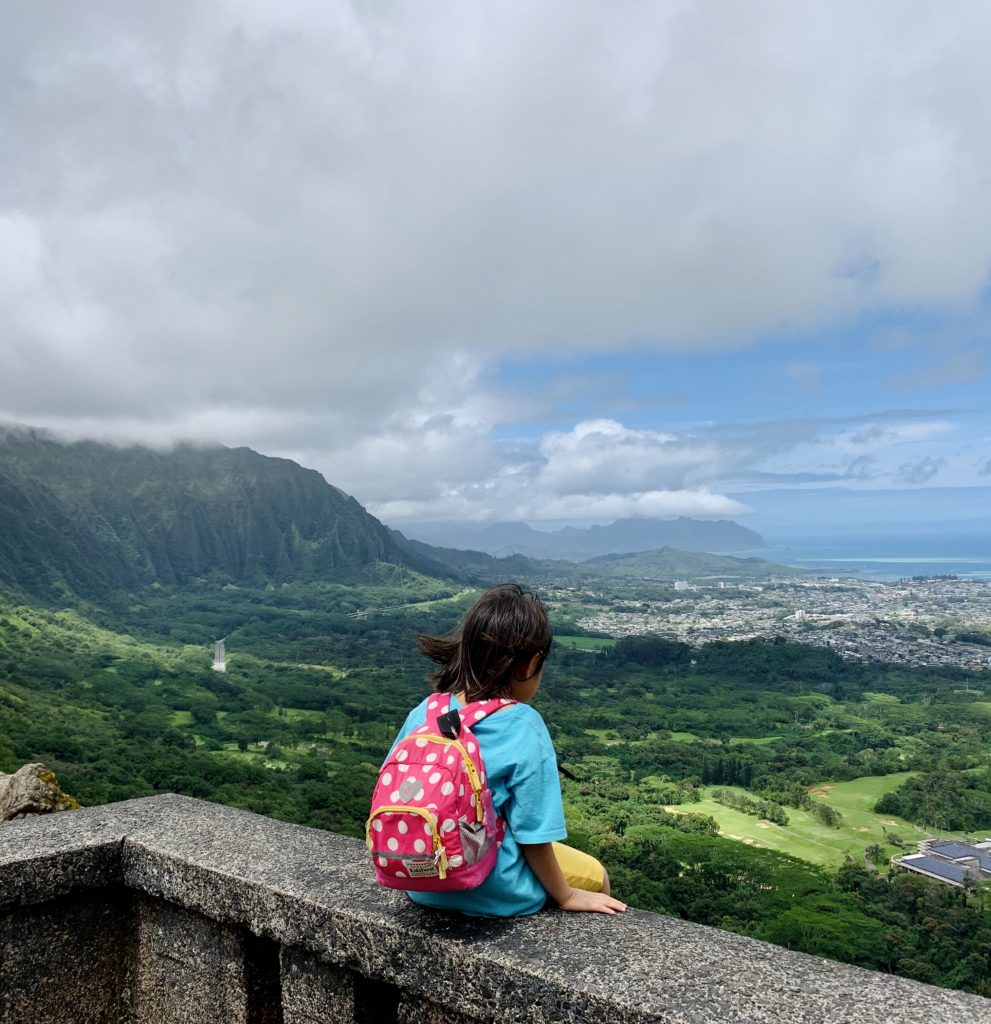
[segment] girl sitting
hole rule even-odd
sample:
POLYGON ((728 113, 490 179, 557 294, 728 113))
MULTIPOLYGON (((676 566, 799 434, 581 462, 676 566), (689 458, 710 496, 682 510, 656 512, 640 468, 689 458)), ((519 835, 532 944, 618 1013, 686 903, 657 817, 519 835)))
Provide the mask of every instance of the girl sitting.
MULTIPOLYGON (((446 636, 420 635, 418 650, 441 667, 432 677, 437 694, 448 694, 451 708, 460 708, 471 702, 501 697, 517 701, 471 725, 481 750, 496 813, 506 821, 506 832, 492 871, 477 888, 461 891, 409 892, 410 897, 419 904, 473 915, 504 917, 527 915, 540 911, 550 896, 562 910, 613 913, 625 911, 626 905, 611 896, 607 872, 595 858, 560 843, 566 833, 556 758, 550 737, 540 714, 529 706, 540 685, 543 666, 551 647, 552 633, 545 609, 537 597, 516 584, 492 587, 479 598, 458 627, 446 636)), ((396 739, 397 743, 426 722, 428 697, 410 713, 396 739)))

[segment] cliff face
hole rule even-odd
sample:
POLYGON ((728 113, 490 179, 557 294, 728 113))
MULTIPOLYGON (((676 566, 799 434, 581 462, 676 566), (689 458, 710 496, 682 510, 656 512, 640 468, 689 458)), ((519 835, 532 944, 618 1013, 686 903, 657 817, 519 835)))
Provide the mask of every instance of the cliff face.
POLYGON ((0 429, 0 581, 12 583, 31 593, 48 596, 68 590, 92 598, 114 589, 153 584, 182 584, 207 575, 230 581, 283 581, 291 579, 345 579, 356 569, 378 562, 402 563, 414 568, 433 569, 398 547, 386 528, 350 497, 326 482, 320 474, 287 460, 266 457, 246 448, 179 446, 167 451, 84 442, 64 443, 36 430, 0 429))

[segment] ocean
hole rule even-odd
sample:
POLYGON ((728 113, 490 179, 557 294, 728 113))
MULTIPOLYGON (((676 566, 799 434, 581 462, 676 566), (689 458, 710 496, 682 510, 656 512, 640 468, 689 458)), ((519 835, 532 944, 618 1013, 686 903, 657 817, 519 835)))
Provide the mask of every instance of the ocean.
POLYGON ((769 539, 770 547, 734 555, 754 556, 807 569, 822 568, 827 575, 852 576, 862 579, 891 581, 906 577, 953 575, 969 580, 991 581, 991 534, 948 537, 922 536, 859 538, 809 538, 769 539))

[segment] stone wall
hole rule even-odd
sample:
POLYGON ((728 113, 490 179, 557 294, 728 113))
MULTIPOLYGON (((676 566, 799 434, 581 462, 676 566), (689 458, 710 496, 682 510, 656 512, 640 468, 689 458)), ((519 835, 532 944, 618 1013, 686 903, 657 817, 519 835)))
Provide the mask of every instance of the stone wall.
POLYGON ((595 1022, 599 1024, 759 1024, 915 1023, 928 1018, 959 1024, 991 1024, 991 1001, 798 954, 721 931, 635 910, 614 918, 547 911, 528 919, 489 922, 420 910, 402 895, 375 887, 361 842, 196 800, 165 795, 0 826, 0 1024, 353 1024, 488 1024, 492 1022, 595 1022))

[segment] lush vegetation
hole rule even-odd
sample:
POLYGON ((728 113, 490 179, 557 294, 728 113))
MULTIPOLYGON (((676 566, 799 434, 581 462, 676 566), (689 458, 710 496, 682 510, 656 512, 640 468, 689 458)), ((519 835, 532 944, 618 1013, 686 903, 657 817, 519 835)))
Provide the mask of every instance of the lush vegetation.
MULTIPOLYGON (((588 644, 569 623, 573 608, 562 602, 558 621, 579 643, 555 647, 538 700, 570 778, 563 783, 572 841, 606 860, 617 892, 639 906, 723 927, 821 955, 988 994, 991 921, 980 897, 888 869, 889 858, 923 833, 909 822, 960 830, 991 828, 991 807, 983 801, 991 723, 984 677, 953 670, 919 670, 844 662, 825 649, 759 642, 710 644, 699 649, 652 637, 588 644), (934 820, 929 811, 943 787, 956 797, 942 802, 970 816, 934 820)), ((370 569, 365 583, 242 587, 207 584, 141 590, 124 602, 46 609, 9 593, 0 599, 0 771, 39 759, 55 769, 64 788, 87 804, 172 790, 354 835, 359 835, 378 764, 403 716, 424 691, 425 664, 412 653, 416 632, 449 628, 472 597, 461 586, 389 566, 370 569), (210 671, 210 644, 227 637, 228 672, 210 671)))
POLYGON ((987 828, 991 820, 991 766, 974 775, 946 769, 922 774, 905 780, 896 791, 885 794, 874 807, 878 813, 898 815, 923 827, 943 831, 950 830, 973 831, 987 828))

